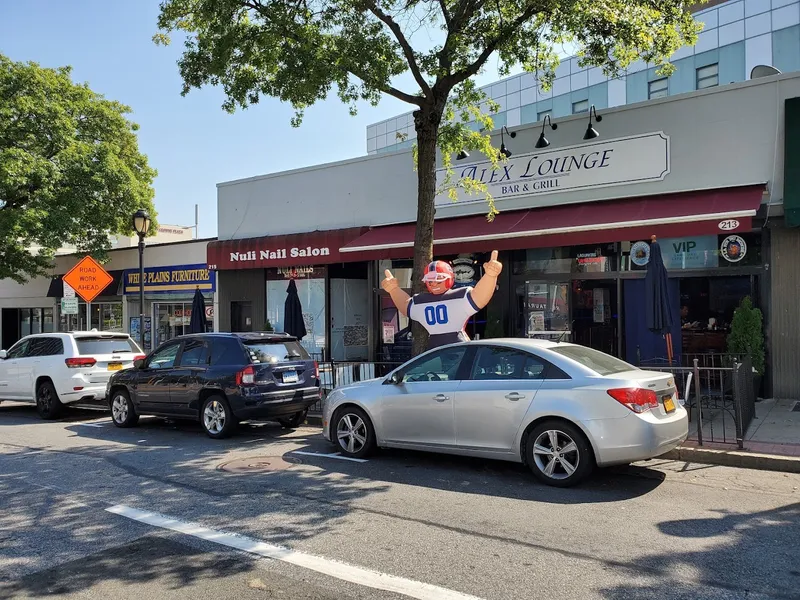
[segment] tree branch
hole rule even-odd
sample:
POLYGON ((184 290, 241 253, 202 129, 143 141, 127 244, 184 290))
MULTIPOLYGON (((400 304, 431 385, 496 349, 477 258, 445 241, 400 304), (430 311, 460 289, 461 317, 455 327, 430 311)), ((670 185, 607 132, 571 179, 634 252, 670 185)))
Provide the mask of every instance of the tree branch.
POLYGON ((439 0, 439 2, 442 13, 445 23, 447 26, 449 32, 451 21, 451 17, 446 4, 446 0, 439 0))
POLYGON ((410 69, 415 79, 422 91, 427 97, 430 93, 431 89, 428 83, 424 78, 421 73, 415 57, 413 49, 403 33, 399 25, 391 16, 387 14, 371 0, 367 0, 366 4, 370 11, 391 30, 402 49, 410 69))
POLYGON ((464 69, 445 78, 442 84, 449 84, 449 89, 459 84, 467 79, 476 75, 483 66, 494 51, 496 51, 504 39, 515 31, 540 10, 538 4, 530 7, 526 10, 512 22, 501 28, 495 38, 487 44, 483 51, 473 63, 464 69))
MULTIPOLYGON (((377 89, 404 102, 418 106, 422 106, 423 100, 421 97, 409 94, 398 89, 390 85, 374 85, 377 89)), ((268 16, 265 13, 265 7, 261 4, 259 0, 240 0, 240 3, 243 7, 252 9, 264 19, 269 20, 268 16)), ((367 83, 371 80, 362 72, 350 66, 346 66, 345 70, 352 75, 367 83)), ((298 43, 304 43, 301 39, 292 33, 288 28, 281 26, 283 35, 288 38, 298 43)))

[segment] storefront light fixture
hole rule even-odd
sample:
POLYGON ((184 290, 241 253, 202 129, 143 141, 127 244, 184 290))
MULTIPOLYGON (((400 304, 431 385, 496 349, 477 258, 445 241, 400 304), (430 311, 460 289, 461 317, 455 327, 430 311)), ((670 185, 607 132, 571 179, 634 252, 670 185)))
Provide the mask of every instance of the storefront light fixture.
POLYGON ((469 158, 470 154, 465 150, 461 150, 457 155, 456 160, 463 160, 467 158, 469 158))
POLYGON ((544 117, 542 124, 542 130, 540 134, 539 138, 535 145, 535 148, 540 149, 550 146, 550 143, 545 136, 545 130, 548 123, 553 131, 557 129, 557 124, 552 123, 550 115, 549 114, 544 117))
POLYGON ((150 226, 150 217, 148 211, 139 208, 133 216, 133 227, 137 234, 140 238, 145 236, 149 230, 150 226))
POLYGON ((602 122, 602 116, 597 114, 595 106, 591 105, 589 112, 589 123, 585 134, 583 138, 585 140, 595 139, 600 135, 597 130, 593 127, 592 122, 592 114, 594 113, 595 120, 598 122, 602 122))
POLYGON ((505 146, 504 139, 504 132, 508 133, 509 137, 514 138, 516 137, 516 132, 510 132, 506 126, 501 127, 501 139, 500 154, 506 158, 512 156, 512 152, 505 146))

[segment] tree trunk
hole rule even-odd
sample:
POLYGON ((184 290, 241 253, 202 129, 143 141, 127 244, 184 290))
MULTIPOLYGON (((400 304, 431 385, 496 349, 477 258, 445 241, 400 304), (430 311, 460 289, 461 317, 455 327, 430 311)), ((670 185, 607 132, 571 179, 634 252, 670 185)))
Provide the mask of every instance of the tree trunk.
MULTIPOLYGON (((413 291, 417 293, 425 290, 422 278, 426 268, 433 258, 433 232, 435 211, 436 177, 436 157, 438 132, 444 105, 442 102, 440 106, 427 106, 413 113, 417 135, 418 161, 417 165, 418 185, 418 201, 414 251, 414 258, 412 279, 413 291)), ((413 340, 413 354, 417 355, 427 350, 428 336, 424 328, 416 322, 412 324, 413 340)))

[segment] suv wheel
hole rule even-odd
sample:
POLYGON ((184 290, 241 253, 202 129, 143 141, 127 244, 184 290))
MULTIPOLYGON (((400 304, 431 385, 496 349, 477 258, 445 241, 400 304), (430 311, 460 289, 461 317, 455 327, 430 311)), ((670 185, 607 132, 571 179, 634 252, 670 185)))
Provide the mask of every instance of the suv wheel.
POLYGON ((306 421, 308 410, 304 410, 294 414, 287 418, 278 419, 278 421, 282 427, 294 429, 302 425, 306 421))
POLYGON ((36 401, 37 411, 41 418, 47 420, 52 420, 58 418, 62 409, 62 405, 52 382, 48 380, 42 382, 37 386, 36 395, 36 401))
POLYGON ((529 433, 526 444, 527 463, 537 479, 548 485, 559 487, 569 487, 578 483, 590 474, 594 466, 594 459, 588 440, 578 428, 567 422, 552 420, 541 423, 529 433))
POLYGON ((127 391, 123 390, 116 390, 112 395, 110 405, 113 421, 116 426, 122 428, 134 427, 139 421, 139 416, 135 409, 127 391))
POLYGON ((351 406, 338 410, 332 422, 336 442, 341 452, 347 456, 355 458, 364 458, 372 452, 375 446, 375 434, 373 426, 369 418, 364 411, 357 407, 351 406))
POLYGON ((226 399, 221 396, 214 395, 207 398, 203 404, 200 417, 202 427, 208 436, 215 439, 220 439, 230 436, 236 428, 236 421, 229 404, 226 399))

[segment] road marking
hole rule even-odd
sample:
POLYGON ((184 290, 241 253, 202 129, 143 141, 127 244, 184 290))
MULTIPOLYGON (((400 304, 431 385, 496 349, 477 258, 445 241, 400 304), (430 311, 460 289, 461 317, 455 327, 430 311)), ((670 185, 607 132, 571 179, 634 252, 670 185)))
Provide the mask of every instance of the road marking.
POLYGON ((239 535, 211 529, 195 523, 184 521, 149 511, 143 511, 123 505, 116 505, 105 510, 108 512, 149 525, 181 533, 238 550, 292 564, 345 581, 368 587, 397 593, 420 600, 481 600, 477 597, 434 585, 387 574, 361 567, 313 555, 239 535))
POLYGON ((339 453, 319 453, 303 451, 293 451, 290 453, 301 455, 336 459, 355 462, 362 463, 368 462, 368 459, 362 459, 354 458, 343 456, 339 453))

